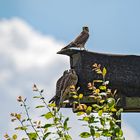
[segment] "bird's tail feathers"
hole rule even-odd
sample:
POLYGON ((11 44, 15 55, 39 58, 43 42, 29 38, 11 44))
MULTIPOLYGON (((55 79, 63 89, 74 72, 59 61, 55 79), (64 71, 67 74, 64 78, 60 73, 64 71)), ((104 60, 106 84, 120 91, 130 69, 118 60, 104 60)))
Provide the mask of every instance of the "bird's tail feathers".
POLYGON ((55 103, 57 107, 59 104, 59 97, 58 96, 54 96, 49 102, 50 103, 55 103))
POLYGON ((71 48, 71 45, 68 45, 64 47, 63 46, 62 50, 71 48))
POLYGON ((56 101, 56 96, 55 96, 48 102, 51 103, 56 101))
POLYGON ((67 49, 68 49, 75 46, 76 45, 72 42, 63 48, 62 49, 62 50, 67 49))

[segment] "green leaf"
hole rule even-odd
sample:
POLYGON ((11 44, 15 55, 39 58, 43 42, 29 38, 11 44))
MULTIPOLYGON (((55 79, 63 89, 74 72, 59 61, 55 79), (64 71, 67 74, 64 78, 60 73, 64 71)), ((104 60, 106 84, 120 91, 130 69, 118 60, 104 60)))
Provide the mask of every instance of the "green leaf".
POLYGON ((107 101, 108 106, 111 107, 115 106, 115 99, 113 98, 108 98, 107 101))
POLYGON ((82 120, 89 122, 87 121, 89 121, 89 117, 85 116, 85 118, 84 116, 82 120))
POLYGON ((30 139, 31 140, 37 140, 37 133, 31 133, 33 132, 29 133, 28 134, 28 135, 30 139))
POLYGON ((67 130, 67 123, 69 120, 69 118, 67 117, 64 122, 64 129, 67 130))
POLYGON ((99 89, 105 91, 106 90, 106 86, 99 86, 99 89))
POLYGON ((94 116, 90 116, 89 119, 88 123, 95 123, 94 120, 95 122, 95 117, 94 116))
POLYGON ((114 128, 115 132, 117 137, 122 137, 123 136, 123 132, 119 126, 117 124, 114 128))
POLYGON ((93 80, 94 84, 95 82, 99 83, 102 83, 104 81, 102 80, 93 80))
POLYGON ((98 113, 99 116, 102 116, 103 111, 101 110, 99 110, 98 113))
POLYGON ((93 104, 92 107, 96 109, 100 109, 102 107, 96 104, 93 104))
POLYGON ((73 101, 73 105, 76 104, 80 103, 77 101, 73 101))
POLYGON ((81 138, 88 138, 92 135, 90 133, 86 132, 82 132, 80 135, 81 138))
POLYGON ((97 138, 101 137, 100 136, 100 133, 96 132, 94 136, 97 138))
POLYGON ((120 128, 119 135, 119 137, 122 137, 123 136, 123 132, 120 128))
POLYGON ((65 134, 65 139, 68 140, 72 140, 71 136, 67 134, 66 136, 65 134))
POLYGON ((27 127, 23 126, 25 127, 16 127, 15 130, 27 130, 27 127))
POLYGON ((75 99, 77 99, 79 97, 76 95, 71 96, 75 99))
POLYGON ((54 121, 55 124, 57 124, 60 119, 56 117, 55 117, 53 121, 54 121))
POLYGON ((89 105, 86 110, 86 113, 89 114, 91 113, 92 109, 91 105, 90 107, 89 105))
POLYGON ((113 129, 113 128, 115 124, 116 123, 112 120, 111 119, 110 124, 111 129, 113 129))
POLYGON ((40 106, 36 106, 36 108, 42 108, 46 106, 43 105, 38 105, 40 106))
POLYGON ((44 134, 46 135, 43 136, 43 140, 47 140, 46 139, 51 133, 52 132, 48 132, 44 134))
POLYGON ((32 98, 41 98, 41 96, 35 96, 32 98))
POLYGON ((103 125, 104 127, 105 123, 105 119, 104 118, 100 118, 101 125, 103 125))
POLYGON ((107 129, 104 129, 102 133, 103 136, 107 137, 111 137, 113 135, 111 134, 112 132, 107 129))
POLYGON ((83 94, 79 94, 79 99, 82 99, 83 98, 83 94))
POLYGON ((116 112, 117 111, 114 107, 112 108, 111 109, 112 112, 116 112))
POLYGON ((116 120, 116 124, 117 123, 123 122, 120 120, 116 120))
POLYGON ((21 118, 21 114, 16 114, 16 117, 19 121, 21 118))
POLYGON ((77 116, 80 116, 86 113, 84 112, 79 112, 78 111, 77 116))
POLYGON ((114 129, 116 133, 119 132, 120 128, 118 125, 114 125, 114 129))
POLYGON ((102 71, 99 69, 96 70, 97 74, 102 74, 102 71))
POLYGON ((105 100, 100 100, 100 102, 101 104, 105 102, 105 100))
POLYGON ((52 127, 54 125, 52 124, 46 124, 42 127, 45 128, 52 127))
POLYGON ((122 114, 120 113, 123 112, 123 108, 120 108, 116 113, 116 114, 118 117, 122 114))
POLYGON ((93 137, 95 135, 95 131, 93 126, 91 127, 90 128, 90 132, 93 137))
POLYGON ((53 114, 51 112, 47 112, 49 113, 44 114, 44 117, 47 119, 49 119, 53 117, 53 114))
POLYGON ((52 103, 47 105, 50 107, 56 107, 56 104, 54 103, 52 103))
POLYGON ((106 75, 107 71, 105 67, 104 66, 102 74, 104 78, 106 75))
POLYGON ((95 126, 95 130, 96 128, 99 132, 101 130, 102 131, 100 127, 99 126, 95 126))

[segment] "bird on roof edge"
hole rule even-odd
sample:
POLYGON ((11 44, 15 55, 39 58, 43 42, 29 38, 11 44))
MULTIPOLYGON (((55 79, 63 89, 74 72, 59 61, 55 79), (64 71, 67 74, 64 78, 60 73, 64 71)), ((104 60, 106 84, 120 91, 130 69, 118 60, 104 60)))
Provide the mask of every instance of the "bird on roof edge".
POLYGON ((78 81, 78 77, 74 69, 70 69, 69 71, 67 70, 65 70, 62 76, 57 80, 56 87, 56 92, 55 96, 48 102, 50 103, 54 102, 58 108, 58 110, 64 105, 63 102, 70 97, 68 97, 68 93, 69 93, 71 89, 69 88, 72 86, 76 86, 76 85, 78 81))
POLYGON ((69 97, 68 93, 69 94, 71 90, 70 87, 73 86, 75 87, 78 81, 78 75, 77 75, 75 70, 74 69, 70 69, 68 73, 65 77, 65 80, 63 82, 63 87, 61 93, 61 95, 58 108, 62 107, 63 105, 63 101, 64 101, 69 98, 68 95, 69 97))
POLYGON ((54 102, 55 102, 56 106, 58 106, 60 101, 61 93, 63 89, 63 85, 65 80, 66 79, 68 74, 68 70, 66 70, 62 73, 64 74, 57 80, 56 85, 56 93, 54 97, 49 101, 49 103, 54 102))
POLYGON ((72 48, 74 47, 79 48, 80 48, 81 51, 81 48, 84 48, 85 51, 85 44, 87 41, 89 37, 89 28, 86 26, 85 25, 82 29, 84 30, 80 33, 80 35, 76 37, 74 41, 73 41, 63 48, 61 50, 72 48))

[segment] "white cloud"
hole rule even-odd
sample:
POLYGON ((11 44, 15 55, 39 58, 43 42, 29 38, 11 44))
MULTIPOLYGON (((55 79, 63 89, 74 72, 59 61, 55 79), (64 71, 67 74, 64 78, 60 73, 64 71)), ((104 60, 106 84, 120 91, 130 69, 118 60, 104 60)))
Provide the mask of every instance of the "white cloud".
MULTIPOLYGON (((13 18, 11 19, 6 19, 0 20, 0 90, 1 88, 0 96, 1 94, 0 103, 0 111, 4 113, 1 116, 1 121, 2 123, 0 127, 1 133, 8 131, 9 117, 9 112, 14 112, 18 110, 18 105, 16 102, 16 96, 21 95, 26 97, 30 99, 32 95, 32 87, 33 83, 37 83, 43 88, 45 89, 45 94, 48 100, 55 94, 55 84, 58 77, 62 74, 65 69, 69 69, 69 58, 65 56, 60 56, 55 53, 60 50, 64 45, 64 43, 50 36, 44 35, 32 28, 29 24, 22 20, 17 18, 13 18)), ((30 100, 28 100, 31 106, 30 100)))
MULTIPOLYGON (((62 42, 57 40, 52 37, 43 35, 34 29, 24 21, 20 19, 16 18, 12 18, 14 19, 7 20, 5 19, 0 21, 0 74, 1 78, 0 82, 4 81, 11 82, 8 80, 14 81, 15 85, 12 85, 13 89, 15 86, 15 89, 19 87, 18 85, 20 84, 20 88, 22 88, 27 85, 32 84, 37 81, 40 85, 46 85, 51 88, 48 88, 49 92, 55 90, 52 90, 52 89, 51 84, 55 85, 56 80, 61 74, 64 70, 69 68, 69 66, 68 57, 61 56, 56 54, 56 52, 60 50, 64 45, 62 42), (12 77, 12 79, 9 78, 12 77)), ((11 86, 10 82, 8 86, 11 86)))
POLYGON ((65 59, 63 59, 59 56, 56 55, 56 52, 65 45, 61 42, 56 40, 52 37, 43 35, 40 33, 36 31, 31 27, 24 21, 20 19, 14 18, 15 19, 7 20, 1 20, 0 25, 0 39, 1 37, 0 46, 0 53, 3 54, 7 55, 8 58, 16 65, 18 69, 23 70, 34 67, 45 67, 43 66, 48 65, 52 64, 57 61, 58 62, 59 62, 65 59))
POLYGON ((8 70, 1 70, 0 73, 0 84, 5 84, 5 82, 12 78, 12 73, 8 70))

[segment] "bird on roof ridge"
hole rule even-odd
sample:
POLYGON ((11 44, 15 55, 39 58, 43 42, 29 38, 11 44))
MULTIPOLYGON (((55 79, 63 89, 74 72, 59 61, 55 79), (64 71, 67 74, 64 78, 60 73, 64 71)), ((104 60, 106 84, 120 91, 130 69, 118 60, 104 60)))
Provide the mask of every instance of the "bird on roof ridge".
POLYGON ((89 28, 86 26, 85 26, 81 29, 83 29, 81 33, 79 33, 81 34, 77 36, 74 41, 70 42, 68 45, 61 49, 62 50, 68 49, 73 47, 80 48, 80 51, 82 47, 83 48, 85 49, 85 44, 87 41, 89 37, 89 28))

